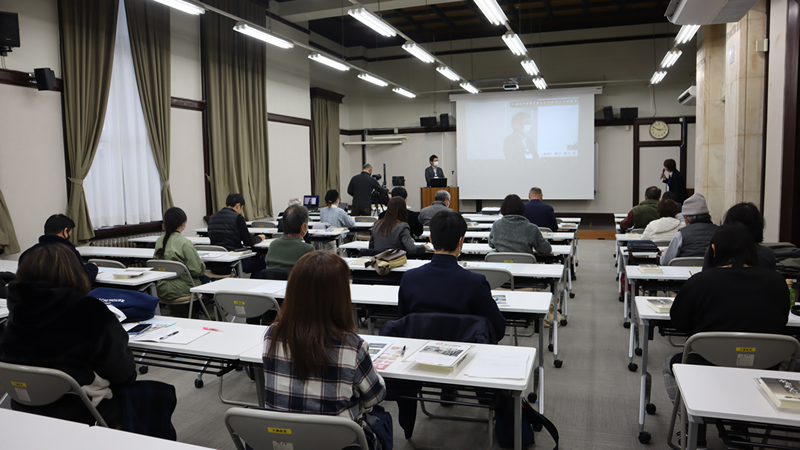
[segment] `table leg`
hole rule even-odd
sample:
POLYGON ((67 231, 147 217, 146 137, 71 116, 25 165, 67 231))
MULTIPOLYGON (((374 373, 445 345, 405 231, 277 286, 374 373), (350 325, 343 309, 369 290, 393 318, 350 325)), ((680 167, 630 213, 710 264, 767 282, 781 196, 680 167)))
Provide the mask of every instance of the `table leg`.
MULTIPOLYGON (((688 421, 687 444, 685 448, 689 450, 697 450, 698 430, 698 422, 693 416, 689 416, 684 406, 682 409, 682 414, 687 415, 688 421)), ((682 443, 682 448, 684 448, 682 443)))
POLYGON ((265 378, 263 366, 262 364, 251 364, 251 370, 254 376, 254 380, 255 384, 259 407, 265 407, 265 403, 264 399, 265 395, 265 378))
POLYGON ((644 431, 645 419, 646 410, 650 395, 650 375, 647 371, 648 357, 648 341, 647 337, 649 334, 649 321, 643 321, 642 330, 644 338, 642 341, 642 361, 640 387, 639 418, 639 441, 645 443, 650 441, 650 434, 644 431))
POLYGON ((243 278, 244 276, 242 268, 242 263, 240 259, 236 264, 235 267, 236 273, 238 278, 243 278))
POLYGON ((522 416, 522 409, 521 396, 522 392, 518 391, 514 391, 512 395, 512 403, 514 406, 514 450, 522 450, 522 439, 521 435, 522 431, 522 422, 521 424, 522 416))
POLYGON ((539 374, 539 389, 538 393, 539 409, 540 414, 544 414, 544 339, 544 314, 539 316, 539 347, 538 351, 539 367, 538 366, 539 374))

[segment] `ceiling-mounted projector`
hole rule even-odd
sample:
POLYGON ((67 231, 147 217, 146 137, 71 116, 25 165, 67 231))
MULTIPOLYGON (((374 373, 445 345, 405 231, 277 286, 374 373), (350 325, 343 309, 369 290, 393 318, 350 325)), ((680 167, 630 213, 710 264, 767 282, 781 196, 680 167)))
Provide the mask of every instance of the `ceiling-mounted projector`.
POLYGON ((509 91, 519 90, 519 85, 517 81, 518 80, 512 79, 504 82, 503 87, 504 90, 509 91))
POLYGON ((739 22, 759 0, 671 0, 666 11, 665 15, 670 22, 679 25, 701 25, 739 22))

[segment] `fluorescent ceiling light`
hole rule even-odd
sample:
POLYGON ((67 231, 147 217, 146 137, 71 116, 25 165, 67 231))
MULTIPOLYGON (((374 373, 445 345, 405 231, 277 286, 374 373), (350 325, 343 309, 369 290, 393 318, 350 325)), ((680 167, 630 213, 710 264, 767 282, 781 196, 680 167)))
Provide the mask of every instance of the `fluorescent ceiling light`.
POLYGON ((452 81, 459 81, 461 77, 454 72, 448 67, 443 65, 444 66, 438 66, 436 70, 441 74, 447 78, 452 81))
POLYGON ((394 92, 409 98, 415 98, 416 94, 400 87, 395 87, 397 88, 393 88, 393 92, 394 92))
POLYGON ((407 41, 402 47, 403 49, 422 61, 426 63, 431 63, 435 61, 435 58, 431 55, 424 49, 415 43, 411 41, 407 41))
POLYGON ((266 32, 250 26, 242 22, 238 22, 233 29, 238 32, 253 37, 262 41, 285 49, 289 49, 294 47, 294 43, 292 42, 276 36, 271 33, 266 32))
POLYGON ((667 52, 661 63, 661 68, 668 68, 675 64, 675 63, 682 54, 682 51, 674 49, 667 52))
POLYGON ((534 78, 533 81, 534 84, 538 89, 543 90, 547 88, 547 84, 544 79, 544 78, 540 76, 534 78))
POLYGON ((663 71, 656 71, 653 75, 650 80, 650 84, 653 85, 657 84, 662 81, 665 76, 666 76, 667 72, 662 70, 663 71))
POLYGON ((466 90, 472 94, 476 94, 480 92, 480 91, 469 83, 468 82, 464 82, 460 84, 461 87, 466 90))
POLYGON ((498 4, 496 0, 475 0, 475 2, 486 17, 488 21, 494 25, 501 25, 507 22, 507 18, 505 14, 498 4))
POLYGON ((205 13, 205 9, 201 7, 185 1, 181 0, 155 0, 155 1, 170 7, 192 15, 197 15, 205 13))
POLYGON ((517 34, 511 31, 507 31, 502 37, 504 41, 511 51, 517 56, 521 56, 527 53, 527 49, 526 48, 517 34))
POLYGON ((381 18, 369 11, 364 7, 361 7, 348 10, 349 15, 371 28, 378 33, 386 37, 393 37, 397 34, 394 28, 381 18))
POLYGON ((683 25, 680 30, 675 40, 676 45, 680 45, 689 42, 694 36, 699 29, 701 25, 683 25))
POLYGON ((367 73, 362 73, 358 75, 358 78, 379 86, 384 87, 388 86, 387 82, 379 78, 373 76, 367 73))
POLYGON ((313 53, 308 56, 309 60, 310 59, 328 66, 341 71, 346 71, 351 70, 349 66, 339 61, 330 58, 326 56, 319 53, 313 53))
POLYGON ((529 59, 526 59, 521 62, 522 66, 526 72, 530 75, 535 76, 539 74, 539 70, 537 66, 533 60, 529 59))

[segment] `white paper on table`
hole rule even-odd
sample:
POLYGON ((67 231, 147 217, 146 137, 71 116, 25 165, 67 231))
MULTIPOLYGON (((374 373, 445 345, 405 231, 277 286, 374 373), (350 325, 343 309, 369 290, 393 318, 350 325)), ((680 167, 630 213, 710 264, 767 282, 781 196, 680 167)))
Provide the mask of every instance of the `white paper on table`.
POLYGON ((113 275, 116 270, 112 270, 114 271, 107 271, 99 272, 96 277, 96 280, 105 280, 114 279, 113 275))
POLYGON ((227 253, 225 252, 204 251, 199 251, 198 253, 201 257, 210 258, 218 258, 223 256, 227 253))
POLYGON ((260 293, 275 294, 285 290, 286 286, 286 282, 273 282, 271 283, 267 283, 248 290, 248 292, 260 293))
POLYGON ((478 378, 522 379, 526 377, 526 372, 528 357, 522 358, 515 355, 511 355, 481 352, 476 355, 465 371, 466 376, 478 378))
POLYGON ((372 359, 375 360, 395 342, 395 339, 375 336, 371 336, 365 340, 369 345, 369 353, 372 359))
POLYGON ((187 344, 195 340, 204 335, 210 332, 206 330, 198 330, 184 329, 180 327, 165 327, 132 339, 132 341, 144 341, 164 343, 175 344, 187 344))

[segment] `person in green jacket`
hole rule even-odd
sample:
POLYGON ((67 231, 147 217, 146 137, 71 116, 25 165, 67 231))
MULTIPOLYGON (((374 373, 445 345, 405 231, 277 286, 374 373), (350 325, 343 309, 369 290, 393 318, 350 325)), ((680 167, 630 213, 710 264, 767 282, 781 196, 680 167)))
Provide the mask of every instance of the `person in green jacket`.
POLYGON ((661 194, 661 190, 655 186, 651 186, 646 189, 645 194, 645 199, 638 205, 633 207, 626 218, 619 224, 621 232, 627 232, 629 229, 638 228, 644 229, 652 221, 659 219, 657 207, 661 194))
MULTIPOLYGON (((187 216, 184 211, 177 207, 172 207, 165 212, 163 220, 165 231, 164 235, 159 237, 155 246, 155 259, 175 261, 183 263, 188 269, 196 285, 202 284, 208 280, 205 276, 205 265, 191 241, 180 234, 186 227, 187 216)), ((192 282, 187 275, 183 274, 176 278, 158 281, 156 286, 158 295, 161 300, 168 301, 190 296, 190 290, 192 282)))
POLYGON ((283 215, 284 236, 276 240, 271 243, 266 257, 266 261, 268 269, 274 269, 290 271, 301 257, 307 253, 314 251, 314 247, 304 242, 303 238, 308 231, 308 211, 303 205, 291 205, 285 211, 283 215))

